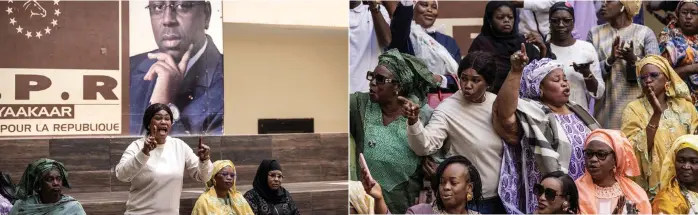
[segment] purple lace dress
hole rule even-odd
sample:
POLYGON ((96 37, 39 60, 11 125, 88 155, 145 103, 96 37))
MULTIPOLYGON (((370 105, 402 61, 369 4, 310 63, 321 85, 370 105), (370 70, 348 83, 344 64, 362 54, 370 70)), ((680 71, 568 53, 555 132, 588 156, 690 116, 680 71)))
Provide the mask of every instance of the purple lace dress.
MULTIPOLYGON (((537 168, 533 151, 533 147, 526 140, 522 140, 519 145, 511 145, 504 143, 503 155, 498 193, 508 214, 530 214, 534 212, 537 205, 537 198, 533 193, 533 185, 540 182, 541 175, 537 168)), ((590 131, 586 125, 575 114, 561 115, 555 114, 556 118, 567 135, 568 138, 573 147, 568 174, 575 180, 583 175, 584 171, 583 144, 590 131)))
POLYGON ((13 205, 11 204, 9 200, 5 198, 1 195, 0 196, 0 215, 8 215, 10 212, 13 205))

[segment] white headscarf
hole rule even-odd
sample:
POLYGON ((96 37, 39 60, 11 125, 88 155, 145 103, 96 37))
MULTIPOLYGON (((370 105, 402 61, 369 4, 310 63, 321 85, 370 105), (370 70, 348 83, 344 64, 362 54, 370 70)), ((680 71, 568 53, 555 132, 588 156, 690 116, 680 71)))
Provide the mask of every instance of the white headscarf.
MULTIPOLYGON (((446 48, 427 33, 433 33, 439 28, 434 26, 427 29, 425 29, 414 21, 412 21, 411 27, 410 38, 412 46, 413 47, 415 56, 423 60, 431 72, 435 74, 444 75, 450 74, 455 75, 457 74, 458 64, 453 58, 446 48)), ((434 1, 438 4, 438 1, 434 1)))

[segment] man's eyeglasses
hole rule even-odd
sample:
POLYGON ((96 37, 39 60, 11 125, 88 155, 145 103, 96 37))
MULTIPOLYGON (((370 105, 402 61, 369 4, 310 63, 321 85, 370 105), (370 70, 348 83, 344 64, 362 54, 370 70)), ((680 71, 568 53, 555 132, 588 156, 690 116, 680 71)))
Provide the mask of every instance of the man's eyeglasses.
POLYGON ((601 161, 603 161, 607 159, 608 155, 610 155, 614 153, 613 151, 596 151, 584 150, 584 154, 586 159, 591 159, 595 156, 601 161))
POLYGON ((564 196, 559 194, 558 194, 556 190, 550 188, 546 188, 540 184, 535 184, 533 188, 533 191, 536 196, 539 197, 544 194, 547 201, 554 201, 557 196, 564 196))
POLYGON ((176 13, 179 16, 184 15, 188 15, 191 11, 192 8, 196 5, 206 3, 203 1, 184 1, 173 3, 166 3, 161 1, 159 2, 151 2, 148 6, 144 7, 150 11, 151 16, 160 16, 164 14, 166 9, 170 8, 172 12, 176 13))
POLYGON ((370 70, 367 74, 366 79, 370 82, 374 84, 396 83, 397 83, 397 81, 393 79, 385 78, 387 77, 377 74, 373 74, 370 70))

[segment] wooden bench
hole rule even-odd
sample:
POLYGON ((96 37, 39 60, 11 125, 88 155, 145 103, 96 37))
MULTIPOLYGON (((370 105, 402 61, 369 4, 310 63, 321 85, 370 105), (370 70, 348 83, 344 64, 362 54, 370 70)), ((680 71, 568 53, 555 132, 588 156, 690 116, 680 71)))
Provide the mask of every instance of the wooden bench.
MULTIPOLYGON (((296 183, 306 182, 321 183, 329 181, 348 181, 348 133, 313 134, 290 134, 231 136, 218 136, 204 137, 204 142, 211 147, 211 160, 232 160, 236 166, 239 187, 250 186, 258 166, 263 159, 277 159, 282 166, 284 174, 284 183, 290 186, 296 183)), ((69 138, 0 140, 0 171, 9 173, 15 183, 18 183, 27 165, 40 158, 50 158, 62 162, 68 171, 72 188, 64 193, 89 200, 91 195, 116 195, 129 189, 129 184, 116 179, 114 169, 128 145, 140 137, 103 137, 101 138, 69 138), (84 196, 80 193, 89 193, 84 196)), ((186 189, 202 190, 204 185, 186 177, 182 187, 186 189)), ((328 200, 341 200, 341 204, 347 205, 347 192, 333 192, 328 195, 328 200), (336 193, 340 193, 344 196, 338 197, 336 193)), ((199 137, 179 137, 193 148, 197 147, 199 137)), ((308 197, 298 197, 312 200, 312 196, 320 195, 321 191, 308 197)))
MULTIPOLYGON (((348 188, 347 181, 324 181, 322 182, 312 182, 284 183, 283 185, 291 194, 301 214, 348 214, 348 209, 347 196, 348 188)), ((87 214, 98 214, 103 215, 120 214, 124 214, 125 210, 125 205, 128 198, 128 192, 125 191, 121 192, 80 193, 70 194, 82 204, 87 214)), ((203 192, 203 189, 190 189, 183 190, 180 203, 180 214, 186 215, 190 215, 196 201, 203 192)), ((249 185, 238 186, 238 190, 243 194, 253 187, 249 185)))

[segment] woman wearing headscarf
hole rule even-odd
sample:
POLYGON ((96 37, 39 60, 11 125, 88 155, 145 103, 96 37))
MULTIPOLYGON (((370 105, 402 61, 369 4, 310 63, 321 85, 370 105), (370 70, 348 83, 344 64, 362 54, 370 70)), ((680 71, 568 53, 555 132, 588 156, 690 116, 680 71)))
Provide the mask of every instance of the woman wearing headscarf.
POLYGON ((71 188, 68 178, 68 173, 63 164, 54 160, 43 158, 28 165, 18 185, 16 195, 17 199, 9 214, 12 215, 34 215, 38 214, 53 215, 82 215, 86 214, 78 201, 71 196, 62 194, 62 187, 71 188))
POLYGON ((600 127, 596 121, 583 107, 569 100, 570 88, 563 70, 563 62, 546 58, 533 61, 524 67, 528 60, 522 43, 521 50, 511 57, 512 70, 509 74, 495 101, 493 108, 493 123, 495 130, 505 142, 500 179, 505 178, 509 180, 500 180, 499 193, 509 213, 531 213, 535 210, 537 199, 533 197, 531 185, 540 182, 540 176, 555 171, 562 171, 568 174, 574 179, 578 178, 583 174, 584 168, 583 150, 584 138, 592 131, 600 127), (522 184, 527 192, 520 193, 519 189, 522 184), (520 182, 527 179, 526 183, 520 182), (519 202, 525 203, 520 206, 519 202))
MULTIPOLYGON (((491 87, 496 69, 493 55, 487 52, 477 51, 468 54, 460 63, 458 76, 460 80, 460 90, 442 102, 435 110, 427 126, 419 121, 419 107, 408 100, 404 100, 403 112, 408 119, 407 133, 409 146, 418 156, 431 156, 437 161, 441 161, 450 156, 459 155, 472 159, 477 169, 490 170, 480 172, 483 183, 483 202, 477 210, 484 214, 506 214, 497 193, 499 178, 499 169, 501 165, 502 140, 493 129, 492 122, 492 108, 496 95, 486 91, 491 87)), ((469 205, 473 209, 473 205, 469 205)))
POLYGON ((685 0, 678 3, 675 11, 679 18, 675 21, 671 21, 663 31, 659 34, 659 48, 663 56, 670 62, 671 66, 675 68, 676 73, 685 80, 691 93, 693 103, 698 109, 698 63, 698 36, 698 16, 694 15, 698 13, 698 1, 694 0, 685 0))
POLYGON ((585 159, 587 164, 585 173, 581 178, 577 179, 576 183, 579 193, 579 198, 580 214, 651 214, 651 206, 647 195, 644 189, 627 177, 633 177, 639 175, 640 171, 637 161, 633 153, 633 147, 620 131, 616 130, 598 129, 589 134, 585 142, 584 151, 585 159))
POLYGON ((663 162, 663 168, 661 172, 661 189, 652 202, 652 210, 653 214, 698 214, 698 183, 698 135, 683 135, 675 140, 663 162))
POLYGON ((552 57, 552 53, 544 43, 540 35, 532 34, 525 37, 519 34, 517 25, 519 17, 516 14, 516 8, 507 1, 489 1, 486 5, 482 28, 480 33, 473 41, 468 52, 481 51, 488 52, 494 54, 497 67, 497 71, 490 92, 497 94, 502 86, 511 68, 510 60, 510 56, 520 49, 520 44, 525 43, 526 52, 529 59, 539 59, 543 57, 552 57))
POLYGON ((283 176, 282 169, 279 163, 275 160, 263 160, 257 170, 253 183, 253 189, 245 193, 244 196, 255 215, 298 215, 300 214, 289 192, 282 186, 283 176))
MULTIPOLYGON (((421 106, 420 122, 428 122, 432 111, 426 103, 426 95, 430 87, 436 86, 432 76, 427 67, 421 60, 413 56, 392 49, 382 54, 379 58, 379 63, 375 70, 367 74, 367 78, 370 82, 370 93, 355 93, 350 95, 350 133, 355 142, 355 159, 359 158, 358 154, 363 152, 368 166, 372 170, 373 176, 382 186, 386 201, 391 212, 396 213, 404 213, 406 209, 414 203, 422 184, 422 176, 419 168, 422 159, 410 149, 407 139, 407 118, 403 116, 403 105, 399 98, 400 96, 404 97, 421 106)), ((361 169, 357 168, 357 172, 361 169)))
POLYGON ((563 62, 565 74, 570 84, 570 99, 589 111, 589 99, 600 99, 603 95, 605 88, 598 60, 598 55, 594 47, 591 43, 581 40, 575 39, 572 34, 575 26, 575 12, 570 3, 564 2, 557 2, 550 9, 550 24, 551 34, 550 47, 552 52, 556 55, 557 59, 563 62))
POLYGON ((698 126, 698 113, 691 102, 687 86, 673 69, 666 59, 658 55, 650 55, 637 62, 636 73, 638 85, 642 85, 643 93, 642 97, 628 104, 622 115, 623 122, 621 130, 632 143, 642 171, 640 176, 633 179, 646 190, 651 198, 657 193, 660 180, 661 163, 664 159, 672 142, 680 136, 687 134, 693 134, 698 126))
POLYGON ((619 129, 621 125, 621 114, 624 107, 642 93, 636 81, 635 66, 638 59, 650 54, 659 54, 659 50, 657 40, 652 30, 646 26, 632 23, 632 17, 640 11, 642 3, 640 0, 625 0, 621 1, 605 1, 599 12, 608 23, 594 27, 589 33, 587 40, 593 44, 598 53, 598 59, 601 65, 606 92, 604 98, 599 100, 595 104, 594 113, 596 118, 604 128, 619 129))
POLYGON ((254 215, 249 205, 243 196, 236 188, 236 182, 237 176, 234 164, 229 160, 220 160, 213 163, 213 174, 210 179, 210 180, 205 183, 206 189, 204 193, 199 197, 194 206, 192 215, 227 215, 231 214, 242 215, 254 215))
POLYGON ((460 49, 457 43, 452 37, 439 32, 439 27, 433 26, 439 14, 439 5, 437 0, 401 0, 395 10, 391 23, 392 39, 391 44, 388 49, 397 48, 400 52, 412 55, 422 60, 430 71, 434 74, 435 81, 439 83, 438 87, 431 88, 430 93, 440 98, 430 104, 433 108, 446 97, 441 94, 454 94, 458 89, 457 81, 455 79, 459 62, 461 58, 460 49))
POLYGON ((200 140, 196 154, 189 145, 180 139, 168 136, 172 126, 174 117, 170 108, 164 104, 156 103, 149 106, 144 113, 142 125, 146 136, 134 141, 127 147, 115 169, 116 178, 121 181, 130 183, 129 198, 126 204, 126 214, 173 214, 179 211, 181 191, 185 175, 199 182, 204 182, 210 178, 213 166, 210 160, 210 148, 200 140))

